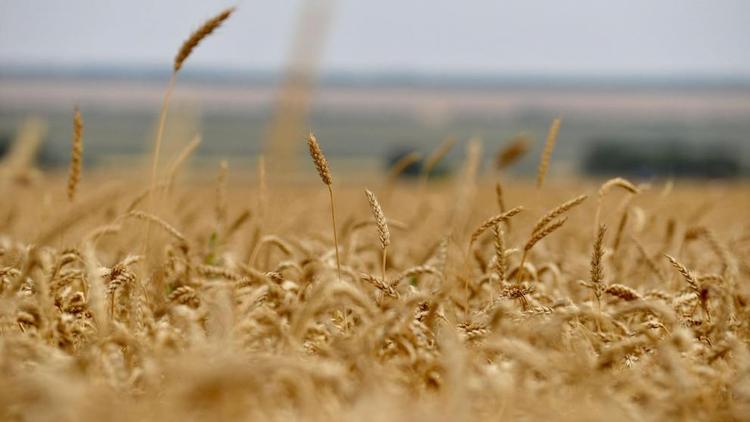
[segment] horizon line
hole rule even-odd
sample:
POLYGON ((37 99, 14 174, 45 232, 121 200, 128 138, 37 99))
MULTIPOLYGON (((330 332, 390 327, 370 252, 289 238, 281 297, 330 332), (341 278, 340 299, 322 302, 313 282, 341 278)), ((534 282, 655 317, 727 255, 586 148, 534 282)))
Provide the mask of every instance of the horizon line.
MULTIPOLYGON (((315 78, 320 86, 398 86, 421 87, 456 87, 460 88, 483 87, 570 87, 631 88, 636 87, 659 88, 750 88, 750 74, 741 73, 697 72, 604 73, 596 72, 482 71, 431 71, 420 69, 387 69, 367 71, 341 68, 320 71, 315 78)), ((19 79, 110 80, 140 80, 145 81, 169 78, 172 68, 151 64, 114 64, 0 63, 0 79, 11 78, 19 79)), ((199 82, 261 84, 276 84, 285 77, 284 72, 277 69, 202 65, 198 64, 180 71, 181 78, 189 82, 199 82)))

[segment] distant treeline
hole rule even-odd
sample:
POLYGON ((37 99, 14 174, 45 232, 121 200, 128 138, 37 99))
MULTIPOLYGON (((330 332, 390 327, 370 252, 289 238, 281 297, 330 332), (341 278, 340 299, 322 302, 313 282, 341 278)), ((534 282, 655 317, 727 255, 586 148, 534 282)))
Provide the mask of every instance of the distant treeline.
POLYGON ((590 143, 588 150, 584 155, 581 167, 582 173, 599 176, 618 175, 626 175, 637 177, 664 176, 706 178, 729 178, 738 177, 743 174, 743 166, 738 148, 728 142, 707 142, 699 144, 692 144, 676 139, 658 139, 651 141, 640 141, 617 139, 596 139, 590 143))

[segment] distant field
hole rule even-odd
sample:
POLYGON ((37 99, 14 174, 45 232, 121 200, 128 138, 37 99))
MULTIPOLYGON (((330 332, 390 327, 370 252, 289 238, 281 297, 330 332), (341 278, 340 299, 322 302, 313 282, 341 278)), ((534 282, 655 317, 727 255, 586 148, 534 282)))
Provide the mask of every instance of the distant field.
MULTIPOLYGON (((481 137, 488 158, 509 138, 520 131, 528 131, 536 140, 530 158, 537 155, 552 116, 563 114, 564 122, 555 158, 569 169, 576 169, 592 142, 605 140, 638 141, 645 143, 676 142, 697 145, 715 144, 732 152, 747 168, 750 161, 750 89, 719 87, 607 87, 601 84, 593 86, 516 86, 481 88, 454 86, 367 86, 327 84, 314 92, 309 126, 325 141, 332 160, 366 161, 378 168, 390 152, 416 149, 425 153, 449 135, 463 141, 475 135, 481 137)), ((163 81, 148 80, 66 79, 61 80, 10 78, 0 78, 0 141, 9 142, 21 120, 30 115, 39 115, 47 119, 49 130, 43 152, 44 162, 50 165, 64 165, 67 161, 70 132, 71 104, 79 103, 87 120, 87 158, 92 166, 111 157, 138 157, 151 148, 153 130, 162 93, 163 81)), ((177 89, 167 133, 173 145, 185 144, 193 131, 201 131, 204 141, 198 152, 198 157, 230 157, 235 161, 249 160, 262 151, 275 100, 276 88, 267 84, 187 80, 177 89)), ((519 164, 516 171, 527 172, 534 169, 535 161, 530 159, 519 164)), ((447 160, 454 161, 462 154, 458 147, 447 160)))

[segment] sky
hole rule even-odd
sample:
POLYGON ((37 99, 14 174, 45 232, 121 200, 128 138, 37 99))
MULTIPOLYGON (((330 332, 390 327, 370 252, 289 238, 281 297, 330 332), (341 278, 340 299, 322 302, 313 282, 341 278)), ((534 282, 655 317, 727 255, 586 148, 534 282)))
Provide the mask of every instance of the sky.
MULTIPOLYGON (((571 75, 726 75, 750 77, 750 0, 399 0, 305 0, 332 4, 329 27, 319 29, 326 39, 321 58, 321 71, 397 72, 571 75)), ((206 19, 230 4, 239 8, 229 22, 195 51, 188 64, 198 67, 243 69, 268 71, 281 68, 286 63, 304 0, 240 0, 235 2, 183 0, 47 0, 0 0, 0 65, 84 66, 169 66, 181 42, 206 19)))

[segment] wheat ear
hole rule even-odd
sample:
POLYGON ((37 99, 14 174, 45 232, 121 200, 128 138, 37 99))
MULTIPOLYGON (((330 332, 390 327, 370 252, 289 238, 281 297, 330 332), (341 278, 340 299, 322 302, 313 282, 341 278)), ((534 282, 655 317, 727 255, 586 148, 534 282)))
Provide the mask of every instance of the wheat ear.
POLYGON ((231 16, 235 9, 234 7, 230 7, 208 20, 200 27, 190 35, 188 39, 184 41, 182 45, 174 59, 173 70, 174 73, 178 72, 182 67, 185 61, 200 42, 215 30, 226 20, 231 16))
POLYGON ((227 160, 222 160, 219 165, 219 172, 217 178, 216 194, 215 215, 217 226, 217 233, 221 232, 226 224, 228 212, 227 193, 227 182, 229 167, 227 160))
POLYGON ((554 149, 561 124, 561 118, 557 118, 553 119, 548 132, 545 144, 540 160, 537 177, 537 187, 541 188, 545 179, 546 174, 548 170, 550 160, 554 149))
POLYGON ((604 275, 602 263, 602 258, 604 254, 603 243, 604 237, 606 233, 606 225, 600 225, 598 229, 596 238, 594 244, 591 261, 591 266, 590 270, 591 276, 591 281, 597 301, 600 300, 603 289, 603 285, 604 275))
MULTIPOLYGON (((601 297, 604 292, 606 287, 604 284, 604 272, 602 260, 604 253, 604 239, 606 232, 606 225, 600 225, 597 231, 597 235, 594 243, 591 260, 590 275, 590 284, 597 303, 597 312, 601 315, 601 297)), ((599 321, 597 318, 596 324, 598 330, 600 330, 599 321)))
POLYGON ((73 133, 69 174, 67 189, 67 195, 70 201, 73 201, 76 193, 78 184, 80 180, 81 174, 83 147, 83 121, 80 111, 77 106, 74 111, 73 122, 73 133))
POLYGON ((420 184, 423 185, 427 180, 431 172, 434 168, 452 149, 456 142, 455 138, 447 138, 425 158, 421 171, 421 180, 420 184))
POLYGON ((235 8, 228 8, 207 21, 184 42, 178 52, 174 60, 173 67, 173 71, 164 96, 160 113, 159 120, 155 142, 152 162, 151 177, 150 208, 153 208, 153 196, 156 189, 156 178, 162 141, 170 98, 175 86, 177 73, 182 67, 185 61, 198 44, 206 37, 222 24, 233 12, 235 8))
POLYGON ((327 160, 315 136, 311 133, 310 133, 307 140, 309 151, 318 172, 323 182, 327 187, 329 194, 334 242, 336 257, 338 279, 341 280, 341 268, 337 235, 335 213, 335 205, 332 184, 332 178, 327 160))
POLYGON ((472 233, 470 239, 469 246, 475 242, 483 232, 497 224, 503 221, 505 221, 523 211, 523 207, 519 206, 508 211, 497 215, 490 218, 486 220, 475 229, 472 233))
POLYGON ((171 191, 176 179, 178 173, 183 164, 187 161, 194 151, 197 149, 201 142, 201 134, 196 134, 193 138, 190 143, 186 145, 171 165, 169 169, 166 185, 166 190, 171 191))
POLYGON ((692 290, 697 293, 701 292, 699 286, 695 278, 685 266, 680 263, 673 257, 669 255, 665 254, 664 256, 668 259, 672 266, 680 273, 683 278, 688 284, 692 290))
POLYGON ((148 213, 140 211, 131 211, 125 216, 132 218, 156 224, 164 229, 164 231, 168 233, 176 239, 182 246, 187 247, 188 243, 184 235, 171 225, 159 217, 155 215, 148 213))
POLYGON ((538 231, 532 233, 529 239, 524 246, 523 253, 518 267, 519 271, 516 276, 516 279, 521 280, 523 275, 525 274, 525 269, 524 265, 530 251, 537 243, 564 225, 567 220, 567 216, 549 224, 538 231))
POLYGON ((640 190, 630 182, 622 178, 618 177, 609 180, 603 184, 598 191, 597 204, 597 209, 595 215, 595 229, 599 227, 601 218, 601 212, 604 198, 609 191, 613 188, 618 187, 634 195, 640 193, 640 190))
POLYGON ((505 284, 505 275, 507 271, 507 261, 505 255, 505 250, 504 233, 501 224, 497 223, 493 228, 495 242, 494 243, 494 250, 496 259, 495 264, 495 270, 498 276, 500 285, 505 284))
POLYGON ((365 192, 376 223, 382 250, 382 275, 384 283, 385 281, 385 274, 387 255, 387 248, 390 244, 390 234, 385 216, 375 195, 370 191, 366 189, 365 192))
POLYGON ((632 301, 637 300, 643 297, 635 290, 627 286, 621 284, 613 283, 608 286, 604 291, 606 293, 624 300, 627 301, 632 301))
POLYGON ((500 150, 498 152, 495 159, 495 165, 498 170, 502 170, 522 158, 528 151, 530 147, 531 141, 530 137, 525 133, 520 133, 512 138, 506 146, 500 150))
POLYGON ((532 230, 532 236, 543 229, 552 221, 557 217, 568 211, 578 205, 582 203, 587 197, 587 195, 581 195, 564 203, 553 209, 543 216, 535 225, 532 230))

